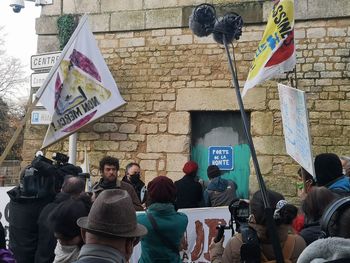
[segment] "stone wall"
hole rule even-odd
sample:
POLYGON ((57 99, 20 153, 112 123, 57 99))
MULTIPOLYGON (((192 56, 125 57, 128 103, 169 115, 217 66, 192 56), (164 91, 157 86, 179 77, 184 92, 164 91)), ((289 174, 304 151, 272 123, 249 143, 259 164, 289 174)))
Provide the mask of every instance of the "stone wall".
MULTIPOLYGON (((99 46, 127 104, 80 131, 78 135, 78 162, 82 162, 84 144, 87 147, 93 168, 93 174, 97 175, 98 160, 106 154, 119 157, 122 167, 132 160, 140 163, 146 182, 158 175, 166 175, 174 179, 181 177, 183 163, 189 158, 190 128, 190 111, 205 110, 239 111, 234 91, 231 87, 231 78, 224 49, 210 38, 196 38, 187 27, 188 16, 194 5, 206 1, 114 0, 90 1, 80 0, 54 0, 54 5, 43 7, 41 18, 37 19, 38 53, 58 50, 55 22, 60 13, 76 13, 91 12, 90 22, 99 46)), ((348 1, 331 1, 300 0, 297 9, 296 31, 298 88, 307 92, 313 155, 323 152, 334 152, 341 155, 349 153, 350 115, 350 80, 349 76, 350 24, 350 5, 348 1), (330 6, 327 10, 322 4, 330 6)), ((261 169, 268 184, 288 196, 296 196, 296 187, 292 183, 297 180, 296 171, 298 166, 285 151, 276 81, 271 80, 249 91, 244 99, 245 109, 251 113, 251 129, 261 169)), ((271 5, 270 1, 236 1, 228 5, 227 1, 212 0, 207 2, 215 4, 220 12, 227 10, 238 10, 246 22, 241 39, 234 44, 240 85, 244 83, 252 59, 265 27, 264 23, 271 5)), ((47 127, 26 127, 23 157, 25 163, 32 159, 34 153, 41 145, 47 127)), ((46 156, 55 151, 68 151, 68 141, 62 141, 49 148, 46 156)), ((278 81, 288 84, 288 77, 284 75, 278 81)))

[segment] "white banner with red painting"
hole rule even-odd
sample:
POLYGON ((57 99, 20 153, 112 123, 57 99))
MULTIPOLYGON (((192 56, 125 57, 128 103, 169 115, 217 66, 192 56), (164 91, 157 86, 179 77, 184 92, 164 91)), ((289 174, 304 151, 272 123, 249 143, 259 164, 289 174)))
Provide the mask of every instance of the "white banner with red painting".
MULTIPOLYGON (((182 262, 210 262, 210 258, 208 249, 211 241, 216 235, 217 231, 216 227, 220 224, 229 224, 230 217, 230 213, 227 206, 225 207, 213 207, 189 209, 181 209, 178 211, 185 213, 188 218, 188 225, 185 234, 185 244, 183 245, 183 249, 180 253, 182 262)), ((140 257, 141 253, 141 244, 139 243, 134 249, 132 257, 130 260, 131 263, 136 263, 140 257)), ((231 230, 226 230, 225 233, 224 247, 232 234, 231 230)), ((144 212, 136 212, 140 214, 144 212)))

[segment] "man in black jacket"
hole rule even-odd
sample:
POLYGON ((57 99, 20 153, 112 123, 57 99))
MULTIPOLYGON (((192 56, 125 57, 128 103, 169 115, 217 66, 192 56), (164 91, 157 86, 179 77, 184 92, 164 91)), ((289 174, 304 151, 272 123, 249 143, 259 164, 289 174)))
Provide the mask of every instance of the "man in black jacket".
POLYGON ((144 210, 138 197, 133 187, 129 184, 123 181, 118 178, 119 164, 119 160, 117 158, 110 156, 105 156, 100 160, 99 167, 101 174, 101 178, 92 188, 93 195, 93 199, 97 198, 98 195, 103 191, 109 189, 119 189, 126 190, 129 194, 132 199, 134 207, 136 211, 142 211, 144 210))
POLYGON ((183 171, 185 174, 183 178, 175 182, 175 185, 177 189, 177 198, 176 202, 177 208, 193 208, 200 207, 201 205, 203 195, 202 192, 202 187, 200 183, 196 180, 196 176, 198 168, 197 163, 193 161, 189 161, 183 166, 183 171))
POLYGON ((141 203, 144 203, 146 199, 146 190, 145 183, 141 180, 140 175, 140 167, 138 163, 132 162, 127 165, 125 169, 125 176, 121 180, 132 185, 141 203))

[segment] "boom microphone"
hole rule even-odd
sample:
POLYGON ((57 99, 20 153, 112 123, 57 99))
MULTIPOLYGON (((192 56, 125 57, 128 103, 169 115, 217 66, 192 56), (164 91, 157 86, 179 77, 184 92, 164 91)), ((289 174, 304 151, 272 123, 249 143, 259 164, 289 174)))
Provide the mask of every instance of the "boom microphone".
POLYGON ((201 37, 207 36, 211 34, 213 31, 216 20, 216 12, 214 6, 213 6, 209 4, 201 4, 194 8, 189 18, 189 26, 192 31, 196 36, 201 37))
POLYGON ((216 21, 213 32, 213 36, 215 41, 220 44, 223 44, 223 37, 225 34, 226 40, 229 44, 231 42, 235 39, 238 40, 242 34, 242 32, 243 20, 241 16, 235 13, 228 13, 223 17, 216 21))

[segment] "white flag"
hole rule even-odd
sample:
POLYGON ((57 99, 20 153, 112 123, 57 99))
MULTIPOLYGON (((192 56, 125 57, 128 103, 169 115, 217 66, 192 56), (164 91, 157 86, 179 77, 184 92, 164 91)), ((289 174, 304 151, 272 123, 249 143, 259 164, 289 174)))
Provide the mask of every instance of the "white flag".
POLYGON ((69 135, 77 131, 84 126, 121 106, 125 103, 119 92, 118 88, 100 52, 93 35, 89 28, 86 15, 84 16, 63 51, 59 59, 51 70, 49 75, 42 87, 36 94, 39 99, 52 116, 52 120, 45 137, 42 148, 44 148, 69 135))

